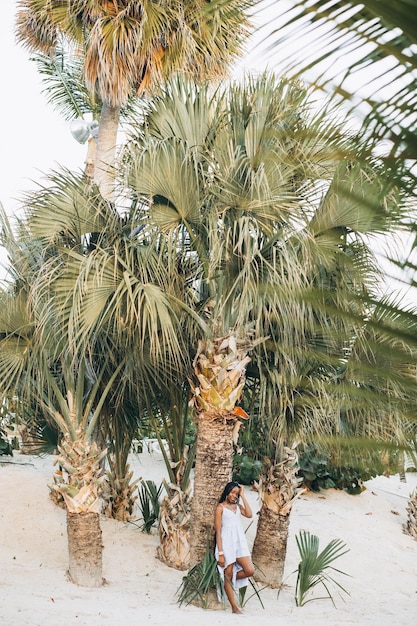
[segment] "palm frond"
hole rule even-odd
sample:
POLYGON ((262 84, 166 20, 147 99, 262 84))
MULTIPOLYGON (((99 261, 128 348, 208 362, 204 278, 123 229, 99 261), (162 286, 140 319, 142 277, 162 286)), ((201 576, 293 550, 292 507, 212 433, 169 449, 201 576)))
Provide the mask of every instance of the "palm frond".
POLYGON ((143 532, 150 533, 153 525, 158 519, 160 507, 160 496, 162 492, 162 484, 158 487, 154 481, 150 480, 146 480, 141 479, 141 485, 138 489, 139 493, 139 506, 143 521, 142 528, 143 532))
MULTIPOLYGON (((282 11, 275 11, 275 23, 269 36, 270 51, 278 52, 285 47, 286 59, 284 71, 290 75, 302 75, 318 86, 350 102, 359 112, 357 104, 366 103, 362 114, 379 137, 389 138, 393 144, 393 150, 410 158, 414 152, 410 134, 413 124, 415 106, 413 96, 417 65, 410 51, 416 42, 415 16, 407 0, 398 0, 394 10, 389 0, 369 1, 347 3, 340 1, 329 3, 300 1, 290 8, 283 6, 282 11), (310 44, 301 47, 296 44, 301 40, 310 44), (374 79, 369 81, 369 73, 371 66, 374 79)), ((257 2, 260 13, 268 14, 272 4, 257 2)))
POLYGON ((222 589, 222 580, 218 568, 217 561, 214 554, 207 543, 206 550, 202 561, 191 568, 187 574, 183 579, 180 587, 178 590, 178 602, 180 606, 185 603, 187 605, 199 601, 203 608, 208 608, 210 597, 210 592, 215 592, 218 586, 222 589))
POLYGON ((339 573, 344 573, 336 569, 331 565, 336 559, 347 553, 346 545, 341 539, 333 539, 319 554, 319 540, 317 536, 312 534, 307 531, 302 531, 295 537, 301 560, 298 567, 295 598, 297 606, 302 606, 311 601, 319 598, 315 597, 307 599, 307 595, 319 585, 323 586, 334 605, 334 601, 329 588, 330 583, 335 584, 340 590, 349 593, 332 577, 325 571, 330 569, 339 573))
POLYGON ((81 57, 72 57, 62 49, 56 51, 54 56, 39 54, 35 55, 32 59, 35 63, 44 85, 43 93, 46 97, 48 103, 63 116, 65 120, 72 120, 78 118, 82 118, 86 115, 91 115, 93 119, 97 119, 100 114, 102 104, 99 98, 87 90, 83 81, 83 61, 81 57))

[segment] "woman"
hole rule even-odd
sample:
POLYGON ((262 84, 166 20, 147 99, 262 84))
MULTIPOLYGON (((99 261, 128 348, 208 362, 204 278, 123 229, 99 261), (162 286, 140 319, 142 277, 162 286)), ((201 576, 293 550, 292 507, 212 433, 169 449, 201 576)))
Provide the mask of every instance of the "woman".
POLYGON ((253 575, 254 571, 245 535, 241 522, 241 515, 248 518, 252 518, 252 510, 245 496, 243 487, 238 482, 230 482, 225 487, 215 511, 215 526, 216 546, 215 553, 219 569, 224 579, 224 587, 226 595, 231 605, 233 613, 241 613, 236 603, 234 588, 242 587, 247 585, 247 578, 253 575))

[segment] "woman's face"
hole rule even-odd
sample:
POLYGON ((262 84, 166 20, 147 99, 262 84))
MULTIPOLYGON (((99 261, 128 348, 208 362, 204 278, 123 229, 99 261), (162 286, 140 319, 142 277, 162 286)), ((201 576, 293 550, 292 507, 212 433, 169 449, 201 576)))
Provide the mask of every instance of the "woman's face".
POLYGON ((232 488, 227 497, 227 501, 230 503, 237 503, 240 493, 240 488, 237 486, 236 486, 232 488))

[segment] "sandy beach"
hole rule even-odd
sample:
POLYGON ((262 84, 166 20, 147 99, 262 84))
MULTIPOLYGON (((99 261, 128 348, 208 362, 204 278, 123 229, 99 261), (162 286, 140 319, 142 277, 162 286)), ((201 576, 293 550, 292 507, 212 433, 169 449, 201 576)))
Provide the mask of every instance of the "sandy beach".
MULTIPOLYGON (((155 557, 158 538, 156 529, 149 536, 139 529, 140 523, 122 523, 102 517, 101 524, 103 535, 103 573, 106 583, 103 587, 90 589, 78 587, 67 579, 66 570, 68 562, 65 511, 54 505, 49 497, 48 485, 52 479, 54 457, 27 456, 15 451, 13 458, 0 457, 0 482, 2 501, 0 509, 1 563, 0 576, 0 625, 5 626, 68 626, 79 625, 138 626, 143 624, 161 626, 207 626, 240 623, 261 626, 275 624, 321 626, 338 626, 344 624, 383 626, 414 626, 417 622, 417 542, 402 532, 408 497, 417 484, 417 475, 407 473, 407 483, 400 482, 399 476, 379 477, 366 483, 366 490, 355 497, 334 489, 307 493, 296 502, 291 517, 284 587, 278 598, 276 590, 264 589, 261 593, 264 609, 254 596, 245 605, 243 615, 233 615, 227 606, 225 610, 210 611, 192 606, 178 606, 176 595, 184 573, 167 567, 155 557), (334 575, 351 595, 334 593, 335 607, 329 599, 319 599, 297 608, 294 599, 296 571, 299 559, 295 536, 302 528, 319 536, 321 550, 331 539, 340 538, 347 544, 350 551, 335 562, 335 566, 350 576, 334 575)), ((166 474, 161 454, 144 452, 130 456, 135 477, 154 480, 158 484, 166 474)), ((259 510, 258 494, 247 487, 246 491, 255 512, 259 510)), ((254 515, 254 522, 246 529, 249 545, 254 541, 256 519, 254 515)))

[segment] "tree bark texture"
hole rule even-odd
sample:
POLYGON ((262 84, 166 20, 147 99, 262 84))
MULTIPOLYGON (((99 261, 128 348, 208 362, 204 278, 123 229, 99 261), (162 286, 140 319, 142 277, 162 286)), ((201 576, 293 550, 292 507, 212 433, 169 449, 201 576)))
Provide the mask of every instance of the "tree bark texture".
POLYGON ((175 523, 175 520, 171 520, 171 524, 167 530, 162 533, 160 525, 159 532, 160 544, 157 548, 157 557, 169 567, 182 571, 189 569, 190 551, 190 534, 188 529, 175 523))
POLYGON ((68 571, 71 581, 78 585, 86 587, 98 587, 103 584, 102 571, 102 533, 99 521, 99 514, 91 512, 79 513, 71 513, 67 512, 67 526, 69 561, 69 567, 68 571))
POLYGON ((160 544, 157 549, 157 557, 167 565, 180 570, 188 570, 190 561, 190 512, 191 506, 190 491, 185 492, 177 485, 164 484, 168 494, 162 501, 160 508, 158 528, 160 544))
POLYGON ((263 503, 259 515, 258 525, 252 553, 252 558, 255 568, 254 579, 275 588, 281 587, 282 582, 286 555, 290 516, 288 515, 280 515, 274 512, 263 503))
POLYGON ((190 563, 190 568, 202 561, 206 550, 207 540, 213 545, 214 533, 214 520, 215 510, 224 487, 232 479, 233 461, 233 428, 237 418, 225 411, 203 411, 198 415, 194 489, 191 510, 190 563))

